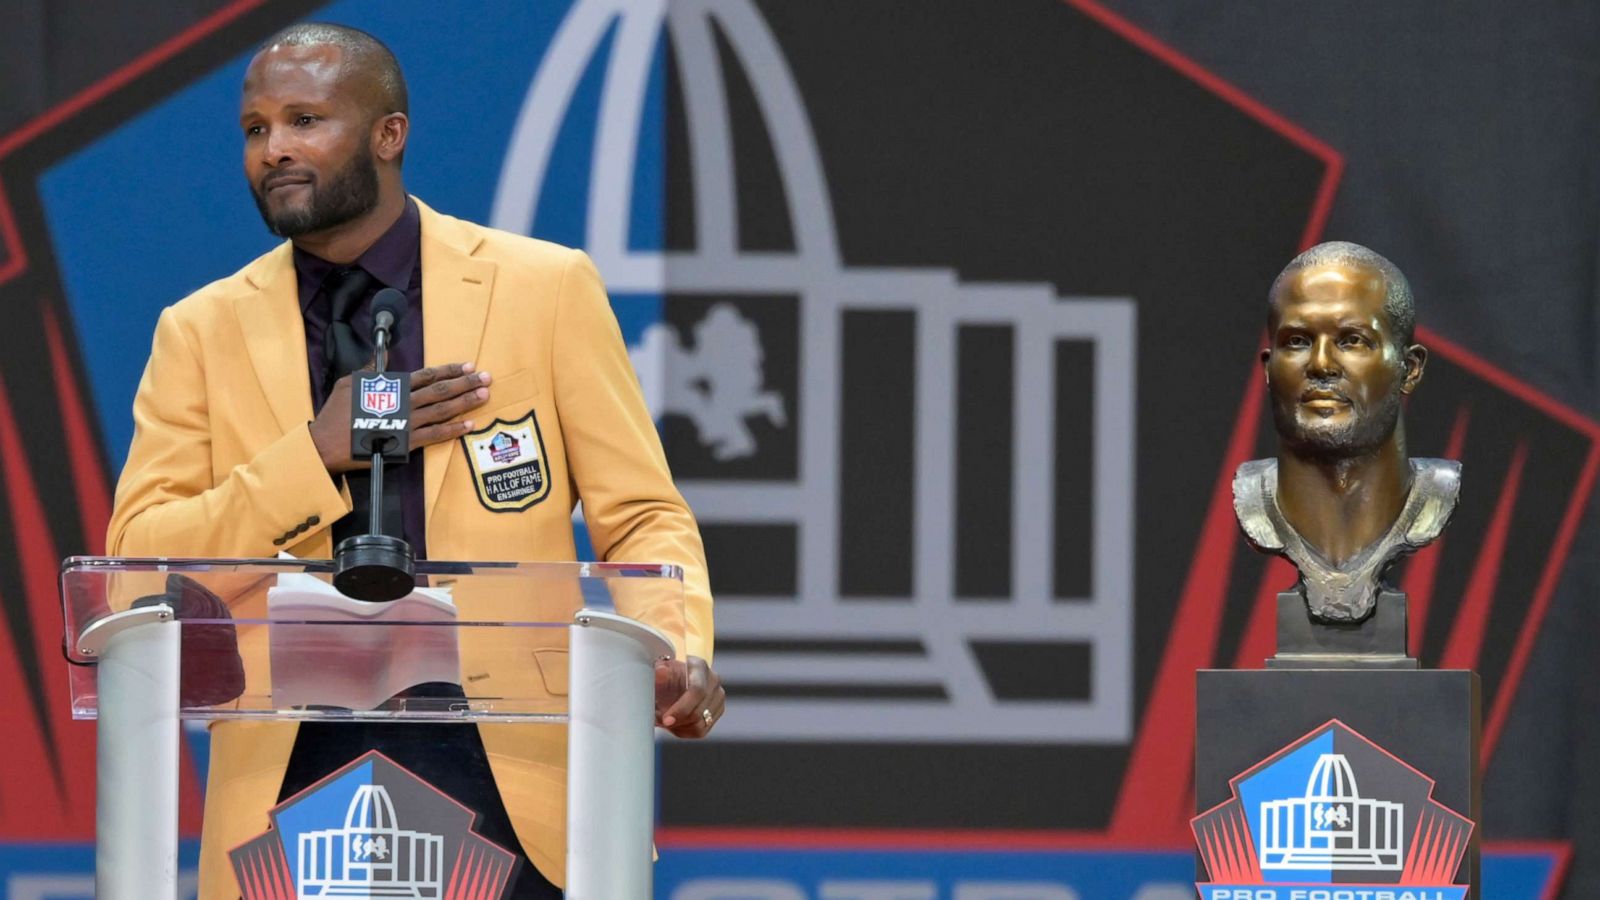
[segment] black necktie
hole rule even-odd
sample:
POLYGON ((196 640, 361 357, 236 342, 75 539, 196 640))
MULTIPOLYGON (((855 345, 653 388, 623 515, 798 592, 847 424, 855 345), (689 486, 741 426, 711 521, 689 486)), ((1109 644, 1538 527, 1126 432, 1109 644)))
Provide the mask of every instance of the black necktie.
MULTIPOLYGON (((330 300, 330 319, 324 342, 327 375, 324 382, 325 393, 331 394, 334 383, 340 378, 365 366, 372 358, 372 348, 350 322, 377 285, 375 279, 360 267, 349 267, 330 274, 322 287, 330 300)), ((371 478, 367 470, 357 470, 345 474, 352 499, 353 511, 335 523, 332 528, 335 547, 345 538, 366 533, 369 527, 371 478)), ((384 532, 402 538, 403 518, 400 472, 388 467, 383 490, 384 532)))
POLYGON ((331 392, 333 383, 339 378, 362 367, 368 361, 370 350, 366 341, 356 333, 351 321, 357 309, 365 302, 375 286, 375 280, 362 268, 356 266, 335 271, 326 278, 323 288, 330 301, 330 319, 324 340, 324 350, 327 373, 324 389, 331 392))

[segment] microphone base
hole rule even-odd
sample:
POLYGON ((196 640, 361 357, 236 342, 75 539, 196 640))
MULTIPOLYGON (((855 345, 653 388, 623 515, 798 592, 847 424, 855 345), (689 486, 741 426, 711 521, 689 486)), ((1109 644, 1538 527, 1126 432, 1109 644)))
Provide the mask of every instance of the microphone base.
POLYGON ((416 582, 413 551, 404 540, 384 534, 367 534, 350 537, 341 542, 335 552, 335 573, 332 584, 343 594, 354 599, 369 602, 386 602, 400 599, 413 591, 416 582))

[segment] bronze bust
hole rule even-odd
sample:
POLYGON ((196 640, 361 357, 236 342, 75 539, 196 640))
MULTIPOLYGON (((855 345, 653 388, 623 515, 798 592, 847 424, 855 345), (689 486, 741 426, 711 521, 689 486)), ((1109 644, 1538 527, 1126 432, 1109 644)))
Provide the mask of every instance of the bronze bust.
POLYGON ((1385 574, 1396 559, 1436 540, 1457 504, 1461 464, 1450 460, 1407 458, 1401 399, 1420 384, 1428 353, 1413 337, 1415 314, 1409 284, 1394 264, 1365 246, 1329 241, 1296 256, 1275 280, 1269 294, 1268 345, 1260 352, 1279 444, 1277 458, 1245 462, 1234 479, 1235 511, 1247 539, 1258 550, 1285 556, 1300 570, 1299 589, 1314 620, 1337 623, 1358 623, 1371 614, 1385 574))

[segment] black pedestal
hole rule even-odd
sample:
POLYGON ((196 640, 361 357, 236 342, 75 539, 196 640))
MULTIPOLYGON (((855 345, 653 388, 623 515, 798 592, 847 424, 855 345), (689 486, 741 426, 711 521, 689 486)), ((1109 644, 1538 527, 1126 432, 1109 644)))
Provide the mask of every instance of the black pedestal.
POLYGON ((1326 669, 1337 668, 1418 669, 1418 661, 1407 656, 1407 618, 1406 595, 1398 591, 1382 590, 1378 593, 1373 612, 1359 623, 1335 623, 1314 621, 1310 616, 1304 597, 1296 590, 1279 593, 1277 600, 1277 655, 1265 662, 1268 668, 1326 669))
MULTIPOLYGON (((1259 671, 1204 670, 1197 673, 1196 812, 1201 814, 1233 798, 1230 782, 1334 718, 1434 782, 1432 799, 1476 823, 1480 821, 1481 791, 1478 764, 1481 725, 1478 676, 1467 671, 1379 669, 1282 669, 1259 671)), ((1474 827, 1458 881, 1478 885, 1479 829, 1474 827)), ((1243 808, 1250 822, 1260 822, 1263 809, 1243 808)), ((1466 897, 1478 897, 1475 886, 1466 897)))

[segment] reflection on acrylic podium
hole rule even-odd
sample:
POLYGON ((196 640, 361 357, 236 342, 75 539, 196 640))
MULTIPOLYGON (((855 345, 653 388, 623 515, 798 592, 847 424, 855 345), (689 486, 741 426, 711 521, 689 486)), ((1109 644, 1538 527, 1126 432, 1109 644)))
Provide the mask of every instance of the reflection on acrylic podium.
MULTIPOLYGON (((654 662, 675 653, 684 633, 681 574, 674 566, 579 563, 418 563, 419 591, 397 602, 373 604, 350 600, 331 588, 331 563, 299 560, 173 560, 74 558, 63 563, 61 584, 74 717, 98 720, 96 896, 105 900, 148 900, 177 894, 179 720, 344 723, 428 723, 444 729, 469 724, 525 726, 560 744, 560 726, 566 730, 567 897, 611 900, 650 897, 654 800, 654 662)), ((260 837, 229 850, 245 897, 447 897, 469 877, 479 885, 510 879, 510 854, 470 830, 476 815, 381 754, 368 752, 294 797, 259 811, 260 837)))

